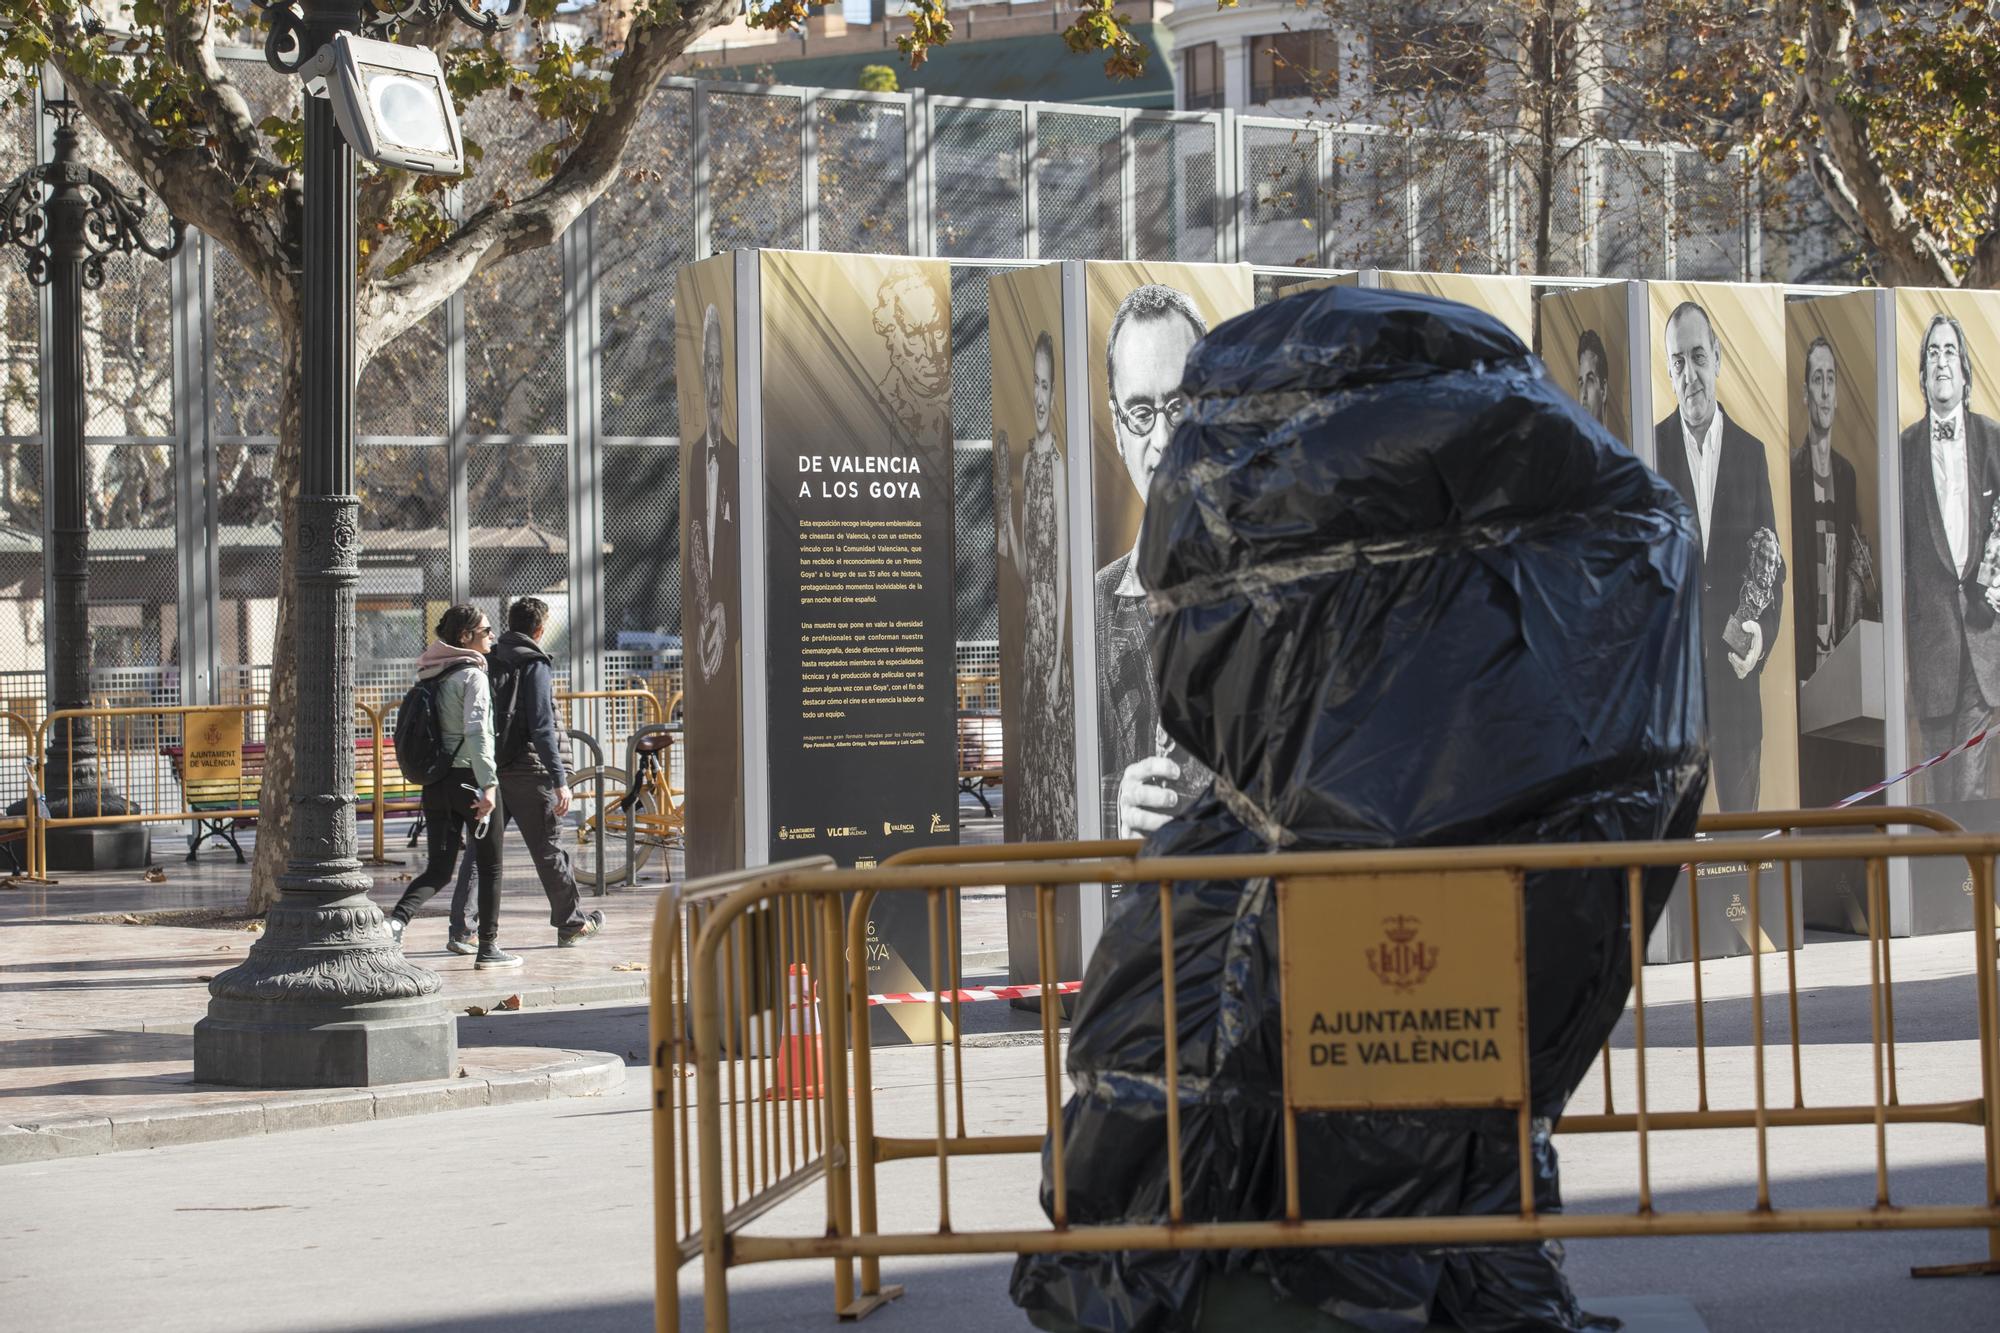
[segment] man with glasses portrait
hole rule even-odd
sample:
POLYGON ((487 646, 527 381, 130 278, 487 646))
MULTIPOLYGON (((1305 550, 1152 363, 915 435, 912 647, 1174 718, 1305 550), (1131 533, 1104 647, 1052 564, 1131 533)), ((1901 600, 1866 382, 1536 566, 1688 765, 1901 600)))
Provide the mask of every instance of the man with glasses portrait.
MULTIPOLYGON (((1161 731, 1156 690, 1146 642, 1152 619, 1136 572, 1136 536, 1133 548, 1099 570, 1094 578, 1101 775, 1105 833, 1119 837, 1142 837, 1165 825, 1208 780, 1207 770, 1161 731)), ((1161 454, 1188 407, 1179 390, 1186 358, 1207 331, 1205 320, 1185 292, 1151 283, 1132 291, 1117 308, 1106 343, 1106 363, 1113 430, 1131 483, 1143 502, 1161 454)))

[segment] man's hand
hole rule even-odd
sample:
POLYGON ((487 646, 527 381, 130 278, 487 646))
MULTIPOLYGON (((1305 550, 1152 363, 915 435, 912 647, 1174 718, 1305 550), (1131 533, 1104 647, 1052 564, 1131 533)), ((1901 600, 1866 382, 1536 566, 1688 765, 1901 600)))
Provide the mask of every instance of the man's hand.
POLYGON ((1182 776, 1180 766, 1168 758, 1153 756, 1136 761, 1125 769, 1118 790, 1117 814, 1120 838, 1128 838, 1148 834, 1164 826, 1178 807, 1180 799, 1177 793, 1160 784, 1177 780, 1182 776))
POLYGON ((1742 657, 1732 652, 1727 654, 1728 660, 1738 679, 1745 679, 1757 665, 1763 654, 1764 648, 1763 637, 1760 623, 1751 619, 1744 619, 1739 625, 1751 639, 1751 645, 1742 657))
POLYGON ((554 816, 559 819, 566 815, 572 804, 573 796, 571 790, 567 785, 557 787, 555 795, 554 816))
POLYGON ((492 812, 497 802, 497 787, 488 785, 480 794, 474 803, 472 809, 472 816, 476 819, 483 819, 492 812))

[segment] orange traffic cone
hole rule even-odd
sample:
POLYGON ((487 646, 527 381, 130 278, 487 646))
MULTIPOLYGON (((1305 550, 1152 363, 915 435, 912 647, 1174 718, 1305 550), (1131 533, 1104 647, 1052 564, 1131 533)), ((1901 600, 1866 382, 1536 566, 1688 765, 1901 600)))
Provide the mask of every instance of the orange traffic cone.
POLYGON ((811 1099, 822 1095, 819 1050, 820 1033, 817 990, 806 964, 796 962, 789 967, 787 1004, 783 1022, 783 1034, 777 1060, 777 1084, 766 1095, 766 1099, 811 1099))

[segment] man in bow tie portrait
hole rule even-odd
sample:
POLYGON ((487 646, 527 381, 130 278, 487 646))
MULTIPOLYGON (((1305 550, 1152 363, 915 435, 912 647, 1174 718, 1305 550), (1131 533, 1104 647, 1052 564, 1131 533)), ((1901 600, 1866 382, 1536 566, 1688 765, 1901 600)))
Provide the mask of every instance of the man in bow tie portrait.
POLYGON ((1776 639, 1782 615, 1785 568, 1775 546, 1775 516, 1766 446, 1725 414, 1716 397, 1723 370, 1723 349, 1706 309, 1693 302, 1682 302, 1666 320, 1663 342, 1678 409, 1655 426, 1656 467, 1696 512, 1701 538, 1701 615, 1711 743, 1711 781, 1722 812, 1758 809, 1763 733, 1761 674, 1776 639))
MULTIPOLYGON (((2000 499, 2000 424, 1969 409, 1972 364, 1961 325, 1948 314, 1934 315, 1920 344, 1918 367, 1926 414, 1903 430, 1900 437, 1910 704, 1919 721, 1920 758, 1943 752, 1981 727, 2000 698, 2000 548, 1995 541, 1996 499, 2000 499)), ((1986 792, 1984 757, 1975 751, 1928 770, 1929 798, 1934 804, 1984 799, 1986 792)))

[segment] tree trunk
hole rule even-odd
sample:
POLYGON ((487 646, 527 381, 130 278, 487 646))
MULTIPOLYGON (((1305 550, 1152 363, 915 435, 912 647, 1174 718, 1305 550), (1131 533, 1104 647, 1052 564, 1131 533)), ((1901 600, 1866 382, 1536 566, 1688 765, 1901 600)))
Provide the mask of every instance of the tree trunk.
POLYGON ((276 310, 281 358, 278 447, 273 463, 273 480, 278 495, 282 540, 266 731, 266 747, 247 911, 255 915, 265 912, 279 897, 279 878, 286 867, 289 855, 296 728, 297 675, 294 579, 296 515, 300 484, 302 363, 297 311, 276 310))

